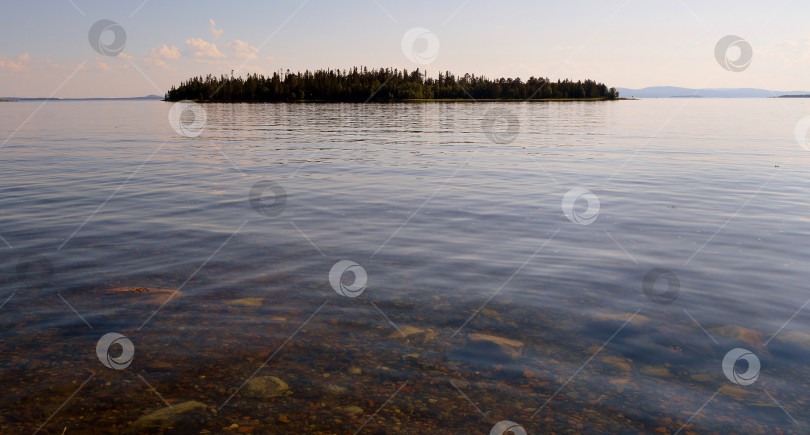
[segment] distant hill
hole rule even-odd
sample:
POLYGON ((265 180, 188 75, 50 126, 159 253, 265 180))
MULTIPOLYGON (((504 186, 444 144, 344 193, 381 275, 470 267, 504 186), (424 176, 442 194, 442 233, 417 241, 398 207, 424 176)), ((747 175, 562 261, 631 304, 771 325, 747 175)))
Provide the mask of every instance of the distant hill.
POLYGON ((621 97, 629 98, 633 97, 638 98, 685 98, 689 97, 708 98, 769 98, 785 96, 802 95, 810 94, 810 92, 804 91, 779 91, 751 88, 718 88, 696 89, 678 87, 662 86, 657 86, 640 89, 617 88, 621 97))
POLYGON ((137 97, 109 98, 38 98, 16 97, 0 97, 0 100, 21 101, 43 101, 47 100, 56 101, 87 101, 110 100, 163 100, 164 96, 152 95, 147 95, 149 96, 137 97))

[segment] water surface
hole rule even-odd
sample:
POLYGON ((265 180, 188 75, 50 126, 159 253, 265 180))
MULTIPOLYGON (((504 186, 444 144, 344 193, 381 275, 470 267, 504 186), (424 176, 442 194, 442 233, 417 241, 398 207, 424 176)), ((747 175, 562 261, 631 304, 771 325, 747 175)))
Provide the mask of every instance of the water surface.
MULTIPOLYGON (((182 137, 168 125, 169 102, 24 102, 0 104, 0 138, 11 137, 0 150, 0 233, 3 253, 0 274, 0 380, 6 392, 0 402, 0 431, 57 433, 118 432, 153 410, 194 400, 209 408, 177 432, 350 433, 488 433, 498 421, 515 421, 531 433, 666 433, 681 432, 806 433, 810 318, 800 308, 808 300, 808 153, 795 141, 794 126, 810 109, 802 100, 675 99, 576 103, 274 104, 208 104, 206 129, 197 137, 182 137), (105 367, 95 353, 98 338, 113 331, 132 341, 136 355, 125 371, 105 367), (352 260, 368 273, 366 289, 356 298, 340 296, 329 283, 330 269, 341 260, 352 260), (762 363, 758 378, 751 385, 736 385, 722 372, 723 357, 734 348, 747 349, 762 363), (561 203, 571 189, 588 189, 599 201, 598 217, 587 226, 566 218, 561 203), (249 379, 273 375, 290 385, 284 396, 267 399, 248 398, 241 387, 249 379), (482 129, 482 119, 494 110, 506 111, 518 136, 497 144, 482 129), (653 288, 668 298, 648 298, 642 290, 644 275, 659 267, 679 280, 679 293, 667 294, 660 279, 653 288), (519 357, 473 340, 472 334, 485 334, 522 343, 519 357), (275 207, 272 188, 250 203, 250 190, 258 183, 276 188, 275 207)), ((587 216, 585 199, 578 200, 573 211, 587 216)))

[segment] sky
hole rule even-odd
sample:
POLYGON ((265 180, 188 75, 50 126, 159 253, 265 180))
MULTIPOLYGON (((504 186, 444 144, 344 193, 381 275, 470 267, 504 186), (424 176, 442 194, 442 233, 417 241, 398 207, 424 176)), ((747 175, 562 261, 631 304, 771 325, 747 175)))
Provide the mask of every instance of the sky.
MULTIPOLYGON (((810 90, 810 36, 806 19, 810 16, 810 2, 795 0, 750 1, 634 0, 591 0, 557 1, 527 0, 356 0, 198 1, 186 0, 46 0, 37 1, 4 1, 0 9, 4 18, 0 31, 0 97, 129 97, 163 93, 191 75, 269 73, 276 71, 362 66, 420 69, 435 77, 441 71, 500 77, 547 77, 551 79, 592 79, 614 87, 637 88, 656 86, 759 88, 787 91, 810 90), (716 43, 729 35, 736 35, 752 47, 751 61, 743 71, 729 71, 715 58, 716 43), (101 34, 91 44, 93 25, 101 20, 101 34)), ((725 55, 734 62, 743 51, 732 45, 725 55)))

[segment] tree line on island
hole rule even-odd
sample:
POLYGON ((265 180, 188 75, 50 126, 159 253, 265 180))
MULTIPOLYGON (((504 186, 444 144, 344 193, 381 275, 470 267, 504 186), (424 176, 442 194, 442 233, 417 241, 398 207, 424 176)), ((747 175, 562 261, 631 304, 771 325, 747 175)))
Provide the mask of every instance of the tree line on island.
POLYGON ((288 70, 284 73, 276 72, 271 76, 251 74, 244 78, 224 75, 217 77, 212 75, 193 77, 183 82, 177 87, 173 86, 165 96, 166 101, 192 100, 210 102, 293 102, 314 101, 337 102, 383 102, 413 100, 514 100, 585 99, 611 100, 620 97, 616 89, 591 80, 579 81, 563 80, 551 81, 547 78, 530 78, 524 82, 519 78, 502 78, 494 79, 468 74, 458 77, 449 72, 440 73, 438 78, 428 77, 418 69, 411 71, 387 68, 383 69, 355 68, 347 70, 332 69, 292 73, 288 70))

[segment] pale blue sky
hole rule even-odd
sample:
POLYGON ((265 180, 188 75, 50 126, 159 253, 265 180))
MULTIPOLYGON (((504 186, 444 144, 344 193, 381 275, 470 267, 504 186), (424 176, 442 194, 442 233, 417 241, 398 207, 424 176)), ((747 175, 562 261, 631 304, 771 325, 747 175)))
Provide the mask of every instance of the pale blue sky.
POLYGON ((267 73, 279 69, 347 68, 356 65, 427 69, 430 74, 446 70, 495 76, 594 79, 612 86, 637 88, 656 85, 696 87, 755 87, 782 90, 810 90, 810 33, 807 26, 810 2, 790 1, 712 1, 592 0, 547 2, 515 0, 490 1, 478 0, 423 1, 361 0, 346 2, 320 0, 240 1, 148 1, 53 0, 4 2, 0 32, 0 96, 49 96, 55 91, 57 97, 132 96, 163 93, 170 86, 192 75, 219 74, 231 71, 267 73), (723 70, 714 58, 715 43, 727 34, 739 35, 750 43, 755 53, 749 69, 736 73, 723 70), (105 57, 92 50, 87 38, 90 27, 101 18, 116 21, 126 32, 126 46, 118 57, 105 57), (433 31, 440 44, 434 61, 427 65, 415 64, 401 50, 402 35, 415 26, 433 31))

